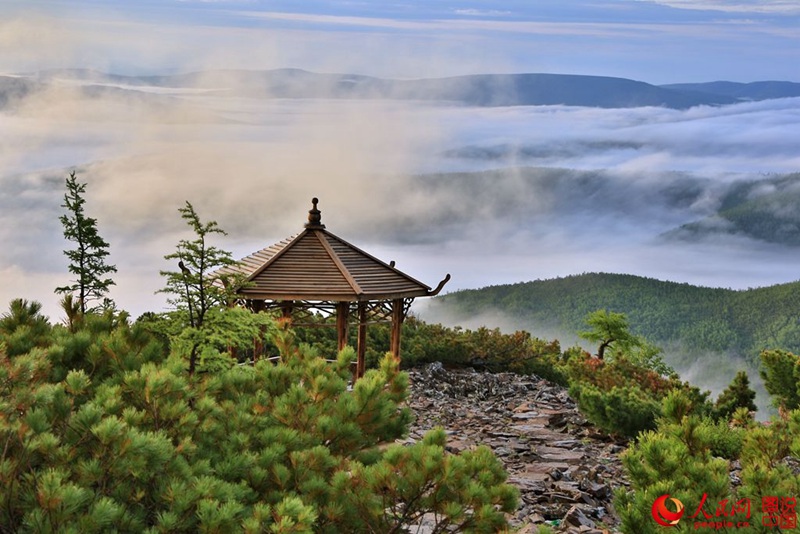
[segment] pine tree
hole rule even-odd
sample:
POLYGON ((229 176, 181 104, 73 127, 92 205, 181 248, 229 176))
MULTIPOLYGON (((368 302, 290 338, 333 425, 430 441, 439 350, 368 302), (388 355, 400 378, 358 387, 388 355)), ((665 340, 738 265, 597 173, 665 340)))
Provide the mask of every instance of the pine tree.
POLYGON ((760 373, 767 391, 774 397, 773 402, 781 408, 789 410, 800 408, 800 393, 797 386, 800 382, 800 359, 795 354, 782 350, 762 350, 761 357, 762 366, 760 373))
POLYGON ((588 315, 585 321, 591 328, 591 330, 579 332, 579 336, 589 341, 599 342, 597 357, 602 360, 610 347, 622 352, 642 344, 642 340, 630 333, 628 321, 625 314, 613 312, 606 310, 597 310, 588 315))
POLYGON ((47 317, 41 314, 42 305, 38 302, 18 298, 11 301, 8 312, 0 316, 0 343, 4 344, 9 355, 24 354, 33 348, 46 346, 49 342, 51 327, 47 317))
MULTIPOLYGON (((81 315, 89 311, 88 302, 101 299, 108 293, 110 286, 116 284, 107 274, 118 272, 116 267, 106 263, 109 245, 98 233, 96 219, 86 216, 84 208, 86 184, 78 182, 74 170, 66 180, 66 190, 63 207, 68 212, 59 218, 66 239, 75 243, 76 248, 63 251, 70 261, 69 272, 77 277, 72 284, 55 288, 57 293, 76 294, 81 315)), ((106 299, 104 303, 107 307, 111 303, 106 299)))
POLYGON ((682 502, 685 507, 682 521, 671 530, 675 532, 691 532, 695 530, 690 517, 704 494, 713 515, 716 503, 730 496, 728 462, 714 456, 711 451, 713 428, 699 416, 692 414, 696 409, 687 395, 679 391, 673 391, 663 400, 662 410, 664 415, 657 432, 649 431, 641 434, 636 442, 620 457, 630 479, 630 489, 620 488, 615 495, 615 507, 621 517, 621 531, 627 534, 655 534, 666 529, 657 525, 652 515, 652 507, 657 498, 666 494, 682 502))
POLYGON ((176 252, 163 256, 167 260, 178 260, 179 271, 163 271, 159 273, 167 278, 166 287, 160 291, 174 295, 169 302, 178 308, 188 312, 188 322, 190 327, 201 328, 209 310, 215 307, 227 305, 230 293, 225 286, 216 283, 219 279, 212 273, 217 269, 235 264, 230 252, 211 245, 207 239, 214 234, 228 235, 221 229, 216 221, 202 222, 191 203, 186 201, 185 206, 179 209, 182 218, 194 232, 195 238, 191 240, 183 239, 179 241, 176 252))
MULTIPOLYGON (((202 347, 208 343, 208 337, 211 330, 206 323, 208 318, 229 307, 233 300, 235 292, 242 285, 242 277, 233 270, 221 270, 236 265, 231 253, 210 244, 209 239, 213 234, 228 235, 221 229, 216 221, 202 222, 191 203, 186 201, 185 206, 179 209, 182 218, 194 232, 194 239, 183 239, 179 241, 176 252, 163 256, 167 260, 178 260, 179 271, 159 271, 166 279, 166 286, 158 292, 172 294, 168 301, 177 309, 179 319, 184 318, 183 325, 174 332, 189 344, 189 373, 194 374, 202 347)), ((217 318, 223 319, 218 313, 217 318)))
POLYGON ((634 438, 642 431, 655 429, 656 419, 660 412, 660 404, 652 396, 635 385, 615 386, 606 392, 591 384, 585 384, 573 383, 569 389, 570 396, 574 399, 587 419, 608 433, 629 438, 634 438))
POLYGON ((444 431, 433 431, 411 446, 391 443, 406 434, 412 413, 404 406, 408 377, 390 355, 350 387, 352 348, 347 348, 330 364, 308 347, 286 343, 278 365, 264 361, 188 378, 180 360, 166 357, 159 344, 137 324, 130 325, 124 315, 88 314, 85 327, 73 332, 65 328, 52 329, 49 347, 9 358, 0 342, 0 482, 0 532, 273 532, 277 533, 402 532, 413 530, 423 516, 436 522, 433 532, 497 532, 507 528, 505 515, 516 508, 517 491, 507 484, 502 464, 484 446, 457 455, 446 453, 444 431))
MULTIPOLYGON (((776 499, 789 497, 796 498, 800 490, 800 475, 786 463, 787 456, 797 458, 800 453, 800 411, 796 410, 785 414, 785 417, 772 419, 770 426, 755 425, 747 431, 741 453, 742 470, 741 475, 742 485, 739 489, 739 496, 761 505, 762 499, 771 497, 776 499)), ((769 525, 771 522, 767 516, 766 521, 762 520, 760 525, 755 525, 752 531, 760 533, 795 530, 791 528, 777 529, 769 525)), ((782 523, 778 521, 774 525, 782 523)))
POLYGON ((728 420, 738 408, 745 408, 751 411, 757 410, 754 400, 756 396, 756 392, 749 387, 749 379, 746 371, 739 371, 736 375, 731 383, 719 396, 716 401, 714 409, 714 415, 718 418, 728 420))

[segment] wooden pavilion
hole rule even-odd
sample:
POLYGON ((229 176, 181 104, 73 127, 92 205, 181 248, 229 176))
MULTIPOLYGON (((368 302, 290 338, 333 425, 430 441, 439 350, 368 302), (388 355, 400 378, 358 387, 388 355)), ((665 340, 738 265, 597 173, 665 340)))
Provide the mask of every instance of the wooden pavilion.
MULTIPOLYGON (((365 355, 368 324, 391 323, 390 352, 399 360, 401 326, 415 297, 436 296, 450 279, 449 274, 433 289, 395 268, 394 262, 386 263, 329 232, 321 221, 318 199, 314 197, 305 228, 302 232, 241 259, 236 269, 245 276, 247 284, 237 294, 252 311, 277 309, 296 326, 311 326, 310 320, 316 315, 327 317, 335 316, 335 322, 327 323, 337 329, 338 349, 343 349, 348 343, 350 325, 357 326, 357 360, 355 372, 357 377, 363 376, 365 369, 365 355)), ((320 326, 319 320, 312 325, 320 326)))

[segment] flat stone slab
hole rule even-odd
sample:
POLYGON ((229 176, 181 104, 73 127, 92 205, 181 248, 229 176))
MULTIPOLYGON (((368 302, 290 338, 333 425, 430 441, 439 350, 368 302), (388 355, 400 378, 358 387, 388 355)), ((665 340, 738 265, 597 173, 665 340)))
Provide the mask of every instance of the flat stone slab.
POLYGON ((566 440, 575 439, 570 434, 550 429, 543 426, 528 424, 520 424, 510 427, 526 438, 532 441, 560 442, 566 440))
POLYGON ((562 462, 570 464, 579 464, 585 458, 585 454, 580 451, 576 451, 572 450, 546 446, 537 446, 534 451, 537 456, 544 460, 562 462))

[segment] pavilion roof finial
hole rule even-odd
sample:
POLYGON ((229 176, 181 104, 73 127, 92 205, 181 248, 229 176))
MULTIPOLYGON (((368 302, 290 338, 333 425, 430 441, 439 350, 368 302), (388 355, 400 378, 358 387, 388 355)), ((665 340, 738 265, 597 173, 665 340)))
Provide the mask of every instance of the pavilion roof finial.
POLYGON ((319 200, 315 196, 312 200, 312 209, 308 213, 308 222, 304 226, 309 229, 324 229, 325 225, 321 224, 321 211, 317 207, 319 200))

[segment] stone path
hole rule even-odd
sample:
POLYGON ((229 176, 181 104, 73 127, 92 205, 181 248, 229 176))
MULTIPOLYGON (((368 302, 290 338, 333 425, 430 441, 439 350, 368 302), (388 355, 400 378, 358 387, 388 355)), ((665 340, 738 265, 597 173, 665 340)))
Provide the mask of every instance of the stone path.
POLYGON ((598 431, 582 417, 564 388, 534 377, 503 373, 496 374, 447 370, 440 364, 434 364, 410 371, 411 390, 408 403, 416 416, 408 440, 418 441, 426 431, 436 426, 442 426, 448 433, 448 451, 457 452, 482 444, 489 446, 503 462, 509 474, 509 482, 519 488, 521 493, 520 506, 509 522, 521 533, 536 533, 538 525, 547 524, 558 532, 599 534, 605 532, 617 532, 619 522, 612 505, 614 488, 627 483, 618 457, 625 447, 598 431))

